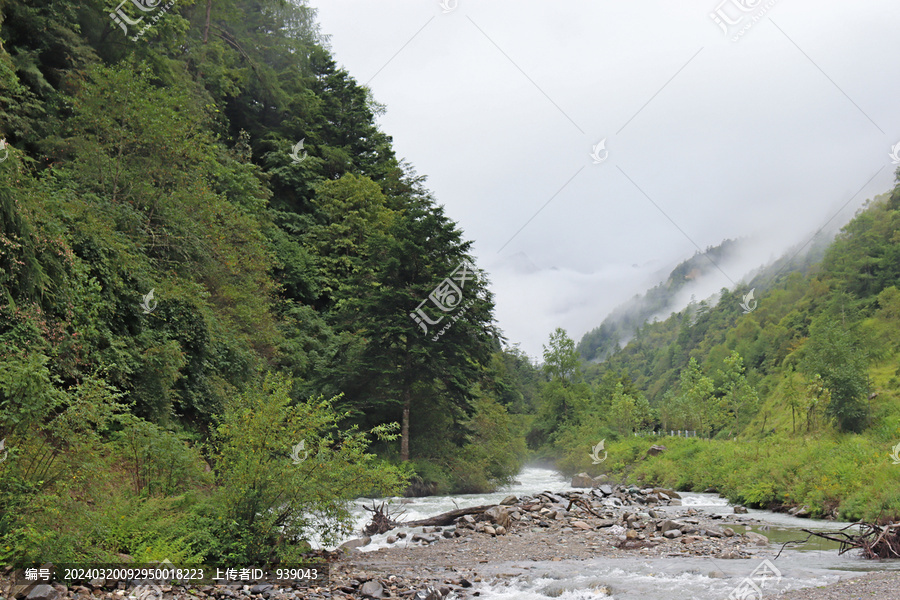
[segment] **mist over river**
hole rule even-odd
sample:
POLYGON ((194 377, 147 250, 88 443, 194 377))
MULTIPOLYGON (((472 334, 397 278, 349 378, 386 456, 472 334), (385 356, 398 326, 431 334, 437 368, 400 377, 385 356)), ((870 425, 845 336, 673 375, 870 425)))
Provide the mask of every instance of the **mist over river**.
MULTIPOLYGON (((549 598, 568 600, 613 598, 619 600, 723 600, 766 559, 771 560, 782 576, 779 580, 771 580, 762 587, 763 598, 776 597, 784 591, 832 583, 862 571, 900 570, 900 561, 865 561, 851 551, 839 557, 836 545, 818 538, 786 547, 776 559, 783 542, 807 539, 801 528, 832 531, 844 528, 848 523, 797 518, 786 514, 750 509, 747 515, 734 515, 732 505, 718 495, 682 492, 682 505, 654 508, 675 519, 690 509, 709 515, 728 515, 729 522, 745 522, 744 527, 732 526, 738 534, 750 529, 769 537, 770 545, 751 549, 751 559, 728 559, 692 556, 645 557, 635 550, 634 557, 620 558, 602 557, 578 560, 486 562, 478 572, 481 581, 474 584, 480 598, 491 600, 533 600, 549 598)), ((571 483, 553 470, 527 466, 519 475, 516 483, 491 494, 377 499, 389 503, 393 511, 405 509, 402 520, 421 519, 459 508, 498 503, 509 495, 532 496, 545 491, 556 492, 572 491, 571 483)), ((373 536, 372 543, 358 550, 365 552, 408 544, 413 532, 421 532, 421 528, 398 528, 386 534, 373 536), (392 545, 387 543, 387 537, 403 531, 411 534, 392 545)), ((357 534, 371 515, 361 507, 371 506, 372 500, 360 498, 354 510, 357 534)), ((555 544, 557 535, 548 533, 548 543, 555 544)), ((565 543, 560 540, 559 548, 565 550, 565 543)))

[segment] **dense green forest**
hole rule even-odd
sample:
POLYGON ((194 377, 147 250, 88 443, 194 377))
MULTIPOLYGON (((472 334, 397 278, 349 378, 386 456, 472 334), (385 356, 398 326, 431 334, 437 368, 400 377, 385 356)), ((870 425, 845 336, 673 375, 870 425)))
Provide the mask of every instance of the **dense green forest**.
POLYGON ((734 290, 724 289, 710 301, 695 302, 664 320, 641 325, 625 348, 603 347, 605 329, 589 332, 577 347, 564 331, 556 330, 544 352, 545 370, 552 379, 541 388, 537 418, 528 437, 567 472, 607 473, 626 481, 669 485, 685 490, 717 489, 735 502, 774 509, 808 506, 811 514, 849 519, 896 520, 900 514, 900 460, 894 447, 900 442, 900 190, 898 184, 892 192, 869 201, 829 245, 820 239, 809 254, 791 253, 734 290), (589 448, 605 439, 609 458, 593 465, 589 448), (666 444, 668 451, 651 459, 645 453, 652 443, 666 444), (695 431, 698 437, 652 437, 652 432, 667 434, 672 431, 695 431), (600 348, 610 353, 603 362, 585 362, 600 348), (756 301, 744 302, 751 289, 756 301))
POLYGON ((348 502, 363 495, 483 492, 511 481, 527 458, 549 459, 563 469, 697 490, 715 487, 735 501, 775 508, 808 504, 813 514, 876 518, 900 515, 900 470, 887 455, 900 438, 900 188, 869 203, 831 244, 783 258, 744 284, 650 324, 648 318, 671 310, 675 292, 734 250, 731 241, 684 262, 633 311, 618 311, 577 345, 561 328, 549 338, 540 367, 506 341, 495 323, 488 275, 474 266, 470 241, 425 187, 425 178, 393 153, 391 138, 376 126, 383 107, 333 59, 312 10, 301 1, 185 0, 172 4, 0 0, 0 466, 0 562, 146 560, 259 562, 292 560, 310 548, 303 540, 336 541, 349 530, 348 502), (695 429, 698 439, 664 438, 669 451, 651 459, 644 456, 653 439, 634 433, 695 429), (588 450, 605 438, 610 457, 594 466, 588 450), (754 288, 759 305, 747 313, 740 302, 754 288))
POLYGON ((334 60, 309 8, 302 1, 180 0, 176 4, 0 0, 0 264, 0 562, 106 560, 124 554, 139 560, 286 560, 307 549, 303 539, 335 540, 348 530, 347 501, 365 495, 488 490, 511 479, 521 466, 534 368, 518 350, 504 350, 486 275, 475 268, 452 280, 460 265, 473 263, 469 242, 375 123, 383 107, 334 60), (465 299, 465 315, 447 328, 434 307, 416 322, 417 308, 437 292, 447 307, 465 299))

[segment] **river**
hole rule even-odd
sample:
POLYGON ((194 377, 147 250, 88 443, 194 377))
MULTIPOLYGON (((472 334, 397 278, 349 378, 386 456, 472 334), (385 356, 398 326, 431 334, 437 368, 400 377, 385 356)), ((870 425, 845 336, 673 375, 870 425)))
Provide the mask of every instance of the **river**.
MULTIPOLYGON (((723 600, 766 559, 772 559, 786 540, 803 540, 808 536, 799 529, 836 530, 845 527, 847 523, 796 518, 782 513, 750 509, 748 516, 763 521, 769 527, 759 532, 760 523, 748 524, 750 528, 767 536, 773 543, 767 548, 759 548, 754 558, 733 560, 691 557, 564 560, 556 562, 522 562, 488 565, 482 571, 485 581, 477 585, 479 597, 488 600, 543 600, 549 598, 564 600, 608 599, 623 600, 723 600)), ((774 563, 781 575, 780 579, 770 581, 762 588, 763 598, 774 597, 781 591, 828 584, 861 571, 900 570, 900 561, 865 561, 852 552, 839 556, 835 545, 816 537, 807 543, 786 548, 774 563)), ((508 495, 525 496, 547 491, 559 492, 573 489, 559 473, 548 469, 527 467, 519 475, 515 484, 490 494, 379 499, 406 511, 403 520, 420 519, 458 508, 498 503, 508 495)), ((733 507, 715 494, 681 493, 683 506, 659 508, 675 517, 690 507, 708 514, 733 514, 733 507)), ((363 504, 371 506, 371 500, 359 499, 356 504, 357 532, 367 523, 370 515, 362 509, 363 504)), ((372 543, 360 550, 371 551, 388 546, 385 534, 372 537, 372 543)), ((756 600, 758 596, 747 596, 747 600, 756 600)), ((403 528, 389 532, 394 535, 403 528)))

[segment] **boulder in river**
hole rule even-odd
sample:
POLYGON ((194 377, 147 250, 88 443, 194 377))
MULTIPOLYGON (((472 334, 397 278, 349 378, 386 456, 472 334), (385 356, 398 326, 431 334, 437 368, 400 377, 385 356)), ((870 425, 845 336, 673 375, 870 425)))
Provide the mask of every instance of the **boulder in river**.
POLYGON ((734 514, 747 514, 748 512, 746 508, 742 506, 738 505, 734 507, 734 514))
POLYGON ((503 499, 500 503, 500 505, 507 506, 509 506, 514 505, 518 503, 518 498, 514 495, 510 495, 503 499))
POLYGON ((575 475, 572 480, 571 487, 576 488, 591 488, 594 484, 593 479, 588 474, 583 472, 575 475))
POLYGON ((364 546, 368 545, 371 541, 370 537, 366 536, 366 537, 350 540, 340 545, 339 548, 347 551, 364 546))
POLYGON ((652 492, 656 494, 664 494, 670 499, 674 498, 675 499, 681 499, 681 497, 676 491, 672 489, 662 488, 653 488, 652 492))
POLYGON ((744 534, 744 536, 747 540, 753 543, 758 546, 764 546, 768 545, 769 541, 767 537, 763 535, 750 531, 749 531, 744 534))

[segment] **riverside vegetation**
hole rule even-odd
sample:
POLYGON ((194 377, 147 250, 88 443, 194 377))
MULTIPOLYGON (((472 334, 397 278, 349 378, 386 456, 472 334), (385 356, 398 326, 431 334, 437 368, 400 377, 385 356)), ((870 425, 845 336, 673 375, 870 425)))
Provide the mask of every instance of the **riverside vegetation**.
POLYGON ((812 516, 884 522, 900 520, 900 463, 893 448, 900 442, 900 224, 900 190, 900 186, 866 204, 833 241, 800 260, 785 258, 758 273, 749 283, 734 290, 723 289, 714 302, 694 303, 664 320, 639 326, 626 346, 611 349, 602 363, 578 361, 597 350, 598 329, 586 336, 578 347, 559 329, 545 353, 545 360, 556 365, 556 375, 547 389, 532 435, 562 455, 559 464, 569 473, 609 474, 630 482, 670 486, 679 490, 702 491, 715 489, 736 503, 775 510, 793 508, 812 516), (634 438, 633 432, 697 430, 699 438, 634 438), (593 466, 588 449, 605 437, 608 460, 593 466), (742 297, 754 288, 759 299, 758 308, 746 314, 741 307, 742 297), (664 443, 668 450, 652 458, 643 455, 652 443, 664 443))
MULTIPOLYGON (((721 293, 716 303, 699 302, 659 323, 638 326, 629 344, 574 342, 561 329, 552 335, 540 367, 504 339, 493 319, 493 299, 483 271, 465 287, 468 311, 434 343, 409 315, 470 254, 471 244, 374 122, 384 108, 333 60, 311 9, 301 1, 179 1, 135 43, 125 37, 100 0, 0 0, 0 134, 8 145, 0 174, 0 563, 137 560, 273 562, 297 559, 313 535, 331 543, 349 532, 349 501, 362 495, 478 492, 510 482, 527 456, 556 460, 568 472, 607 473, 630 482, 696 489, 714 486, 733 499, 755 506, 808 505, 812 514, 875 518, 900 513, 899 467, 892 469, 886 453, 900 438, 897 390, 900 293, 899 191, 871 202, 826 251, 777 264, 753 280, 760 308, 742 315, 739 300, 750 286, 721 293), (642 461, 648 442, 631 433, 659 429, 695 429, 713 440, 667 440, 668 452, 642 461), (591 466, 588 451, 606 437, 608 461, 591 466), (303 160, 291 150, 303 139, 303 160)), ((686 277, 684 264, 672 273, 675 288, 686 277)))

